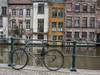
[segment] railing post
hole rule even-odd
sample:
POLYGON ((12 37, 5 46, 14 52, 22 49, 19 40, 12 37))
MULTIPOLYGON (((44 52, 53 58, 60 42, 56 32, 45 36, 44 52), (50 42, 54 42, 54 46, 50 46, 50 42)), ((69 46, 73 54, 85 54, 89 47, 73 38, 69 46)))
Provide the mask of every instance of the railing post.
MULTIPOLYGON (((11 37, 11 52, 15 51, 14 50, 14 37, 11 37)), ((14 65, 13 59, 13 55, 11 56, 10 57, 10 62, 11 60, 10 64, 8 64, 9 67, 11 63, 12 64, 14 65)))
POLYGON ((72 66, 70 70, 73 71, 77 71, 75 65, 76 53, 76 43, 77 43, 75 39, 73 42, 73 49, 72 62, 72 66))

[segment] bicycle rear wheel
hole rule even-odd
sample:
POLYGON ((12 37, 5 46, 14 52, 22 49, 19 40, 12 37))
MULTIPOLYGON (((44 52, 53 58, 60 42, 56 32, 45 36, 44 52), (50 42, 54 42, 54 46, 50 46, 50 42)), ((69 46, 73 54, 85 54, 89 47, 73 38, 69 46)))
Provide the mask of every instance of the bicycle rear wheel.
POLYGON ((55 71, 59 69, 63 66, 64 62, 64 56, 62 52, 56 49, 52 49, 50 50, 46 53, 44 57, 44 61, 43 62, 46 68, 52 71, 55 71))
POLYGON ((16 70, 19 70, 25 67, 27 64, 29 60, 29 57, 26 51, 24 50, 26 49, 20 48, 15 50, 11 53, 11 57, 9 57, 13 59, 11 61, 10 59, 11 65, 11 67, 16 70), (12 65, 12 63, 13 63, 13 64, 12 65))

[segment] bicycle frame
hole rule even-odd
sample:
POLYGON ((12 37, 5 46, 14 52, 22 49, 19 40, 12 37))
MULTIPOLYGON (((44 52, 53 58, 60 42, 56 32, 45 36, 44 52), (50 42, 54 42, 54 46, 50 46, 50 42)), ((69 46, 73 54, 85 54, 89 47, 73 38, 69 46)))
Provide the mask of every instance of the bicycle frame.
MULTIPOLYGON (((27 47, 35 47, 33 46, 29 46, 29 43, 27 43, 25 47, 25 49, 29 55, 30 54, 36 61, 45 61, 43 60, 37 59, 39 58, 35 56, 36 54, 35 54, 29 50, 27 50, 28 48, 27 47)), ((42 44, 42 48, 41 53, 39 53, 36 55, 41 55, 39 57, 43 57, 46 53, 45 46, 42 40, 41 39, 42 44)), ((29 49, 30 49, 31 48, 29 48, 29 49)))

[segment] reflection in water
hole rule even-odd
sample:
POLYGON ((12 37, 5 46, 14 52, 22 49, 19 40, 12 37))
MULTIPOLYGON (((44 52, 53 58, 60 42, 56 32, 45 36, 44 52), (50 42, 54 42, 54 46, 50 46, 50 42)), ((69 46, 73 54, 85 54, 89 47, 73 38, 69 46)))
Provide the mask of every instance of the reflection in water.
MULTIPOLYGON (((76 60, 76 68, 81 69, 95 69, 100 70, 100 58, 91 58, 77 57, 76 60)), ((93 56, 100 56, 100 47, 77 47, 76 50, 76 54, 78 55, 93 56)), ((10 46, 0 46, 0 63, 7 63, 8 65, 9 61, 9 57, 10 53, 5 52, 1 52, 1 51, 5 51, 10 50, 10 46)), ((72 54, 73 50, 72 52, 73 48, 74 47, 47 47, 48 49, 52 48, 56 48, 63 52, 65 54, 72 54)), ((64 60, 64 66, 62 67, 69 68, 72 66, 72 57, 65 57, 64 60)), ((43 66, 41 61, 40 63, 39 61, 39 64, 36 64, 35 61, 31 55, 28 56, 30 56, 28 65, 30 66, 34 66, 32 65, 37 66, 38 65, 39 66, 43 66)), ((32 49, 31 47, 31 52, 36 53, 40 53, 42 48, 43 47, 33 47, 32 49)))

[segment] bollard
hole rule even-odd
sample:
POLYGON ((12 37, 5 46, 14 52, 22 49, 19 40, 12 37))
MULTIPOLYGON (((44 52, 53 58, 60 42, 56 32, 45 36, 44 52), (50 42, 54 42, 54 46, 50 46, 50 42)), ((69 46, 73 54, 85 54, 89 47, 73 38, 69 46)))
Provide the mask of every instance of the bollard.
POLYGON ((72 62, 72 66, 70 70, 73 71, 77 71, 75 65, 76 53, 76 43, 77 43, 75 39, 73 42, 73 49, 72 62))
MULTIPOLYGON (((15 51, 14 50, 14 37, 11 37, 11 52, 15 51)), ((14 65, 13 59, 13 55, 11 56, 10 57, 10 61, 11 61, 9 65, 8 63, 8 66, 11 66, 11 64, 14 65)))

